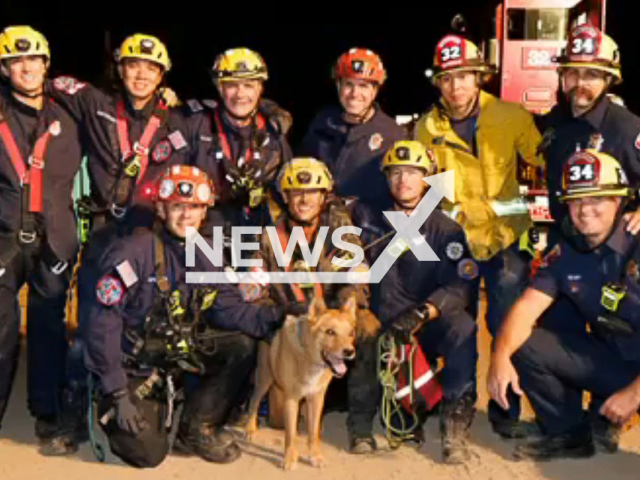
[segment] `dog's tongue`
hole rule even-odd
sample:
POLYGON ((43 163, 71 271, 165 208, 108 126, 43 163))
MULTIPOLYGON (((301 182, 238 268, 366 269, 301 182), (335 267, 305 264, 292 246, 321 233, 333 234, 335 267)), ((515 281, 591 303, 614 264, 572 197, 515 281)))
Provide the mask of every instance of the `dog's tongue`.
POLYGON ((332 364, 334 370, 337 375, 341 377, 345 375, 347 371, 347 368, 344 362, 340 362, 336 363, 332 364))

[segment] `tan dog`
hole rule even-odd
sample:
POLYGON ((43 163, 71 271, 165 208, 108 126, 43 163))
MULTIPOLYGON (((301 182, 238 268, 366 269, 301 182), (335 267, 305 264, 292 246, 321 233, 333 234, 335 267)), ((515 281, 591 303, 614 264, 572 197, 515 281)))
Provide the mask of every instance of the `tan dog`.
POLYGON ((300 401, 306 399, 308 442, 311 464, 316 467, 324 467, 325 461, 320 452, 320 426, 326 390, 333 376, 343 377, 347 370, 344 361, 355 357, 355 333, 357 302, 355 296, 351 296, 339 310, 328 309, 321 298, 314 298, 307 315, 297 317, 289 316, 270 344, 262 341, 259 346, 256 388, 249 407, 249 416, 246 428, 247 438, 251 439, 257 428, 257 413, 260 401, 272 385, 277 386, 284 394, 285 451, 284 470, 294 469, 299 458, 296 447, 297 423, 300 401))

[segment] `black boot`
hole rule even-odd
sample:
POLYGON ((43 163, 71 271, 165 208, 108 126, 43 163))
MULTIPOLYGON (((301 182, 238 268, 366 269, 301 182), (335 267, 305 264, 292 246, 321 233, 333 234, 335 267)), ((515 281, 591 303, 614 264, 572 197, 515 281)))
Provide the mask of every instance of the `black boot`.
POLYGON ((375 439, 372 434, 364 435, 359 435, 349 432, 349 453, 359 455, 372 453, 377 450, 377 443, 375 439))
POLYGON ((215 427, 211 424, 203 423, 196 425, 192 423, 181 423, 176 438, 174 445, 174 451, 183 454, 195 454, 207 461, 217 463, 229 463, 238 459, 241 454, 241 450, 230 433, 226 432, 220 427, 215 427))
POLYGON ((83 384, 68 386, 62 393, 61 405, 62 411, 58 416, 37 417, 35 428, 35 432, 40 442, 40 454, 47 456, 63 456, 75 453, 78 449, 78 445, 88 440, 87 412, 88 406, 87 390, 83 384))
POLYGON ((470 454, 467 444, 468 432, 475 414, 475 406, 476 396, 474 392, 467 392, 458 399, 454 400, 443 399, 440 415, 440 427, 442 443, 442 449, 443 461, 448 464, 461 464, 466 462, 470 458, 470 454))
POLYGON ((595 455, 595 449, 592 437, 590 425, 585 424, 563 434, 547 435, 538 440, 518 446, 514 452, 515 459, 530 459, 538 461, 544 461, 559 458, 587 458, 595 455))
MULTIPOLYGON (((539 435, 540 432, 535 423, 518 420, 519 412, 515 414, 504 410, 493 400, 490 400, 488 406, 488 414, 492 429, 496 433, 504 439, 522 439, 539 435), (516 416, 516 418, 511 417, 516 416)), ((516 396, 513 394, 509 396, 509 401, 519 401, 516 396), (512 400, 515 396, 517 400, 512 400)))

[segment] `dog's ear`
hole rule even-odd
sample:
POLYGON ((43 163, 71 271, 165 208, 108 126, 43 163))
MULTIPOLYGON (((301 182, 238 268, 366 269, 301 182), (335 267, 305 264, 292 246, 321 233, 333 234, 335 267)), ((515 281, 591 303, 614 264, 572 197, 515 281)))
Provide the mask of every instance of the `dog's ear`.
POLYGON ((348 315, 350 319, 353 319, 354 324, 357 313, 357 300, 355 292, 349 296, 346 301, 342 304, 341 309, 342 312, 348 315))
POLYGON ((312 301, 309 307, 308 314, 309 322, 314 323, 327 309, 324 299, 320 296, 314 296, 312 301))

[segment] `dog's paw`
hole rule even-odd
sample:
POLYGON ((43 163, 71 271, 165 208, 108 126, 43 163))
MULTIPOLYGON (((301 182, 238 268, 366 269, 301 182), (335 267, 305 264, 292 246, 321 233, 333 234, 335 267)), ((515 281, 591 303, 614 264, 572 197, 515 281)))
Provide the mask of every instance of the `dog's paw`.
POLYGON ((315 454, 317 455, 311 455, 309 459, 312 466, 316 468, 322 468, 327 466, 327 462, 323 455, 319 454, 315 454))
POLYGON ((286 471, 296 470, 298 461, 298 456, 296 452, 286 452, 283 464, 283 469, 286 471))

